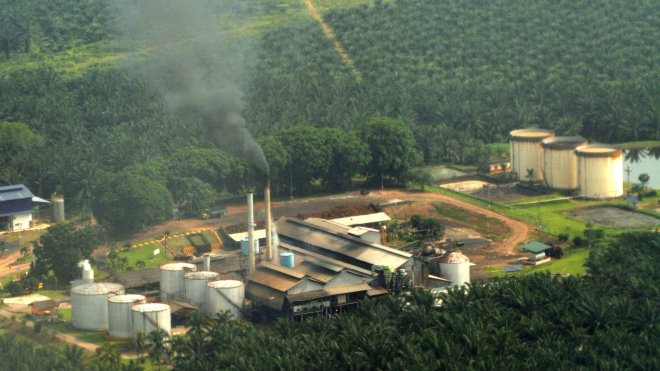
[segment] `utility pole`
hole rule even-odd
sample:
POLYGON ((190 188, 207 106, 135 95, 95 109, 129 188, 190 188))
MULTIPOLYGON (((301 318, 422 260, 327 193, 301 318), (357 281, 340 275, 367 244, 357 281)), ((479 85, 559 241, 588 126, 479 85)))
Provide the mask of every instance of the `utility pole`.
POLYGON ((627 174, 627 182, 630 183, 630 174, 632 170, 631 169, 629 164, 624 170, 627 174))

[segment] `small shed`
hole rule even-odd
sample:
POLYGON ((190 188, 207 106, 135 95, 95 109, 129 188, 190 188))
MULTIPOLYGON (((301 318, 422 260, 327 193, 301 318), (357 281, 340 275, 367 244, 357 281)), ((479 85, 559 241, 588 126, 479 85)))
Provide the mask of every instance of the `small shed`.
POLYGON ((523 245, 523 250, 531 253, 536 254, 544 253, 548 250, 552 248, 552 247, 543 243, 538 241, 534 241, 523 245))
POLYGON ((59 303, 51 299, 46 300, 36 301, 30 304, 31 308, 31 313, 36 316, 55 316, 58 308, 59 307, 59 303))

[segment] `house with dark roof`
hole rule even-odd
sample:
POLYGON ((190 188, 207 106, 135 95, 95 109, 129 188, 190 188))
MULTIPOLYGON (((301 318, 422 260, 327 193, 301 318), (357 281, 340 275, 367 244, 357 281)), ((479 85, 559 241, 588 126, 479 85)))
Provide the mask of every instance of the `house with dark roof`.
POLYGON ((46 203, 50 202, 33 195, 31 191, 23 184, 16 185, 4 186, 0 187, 0 230, 3 229, 11 231, 19 231, 27 229, 31 227, 33 222, 32 215, 33 210, 32 205, 33 202, 46 203))

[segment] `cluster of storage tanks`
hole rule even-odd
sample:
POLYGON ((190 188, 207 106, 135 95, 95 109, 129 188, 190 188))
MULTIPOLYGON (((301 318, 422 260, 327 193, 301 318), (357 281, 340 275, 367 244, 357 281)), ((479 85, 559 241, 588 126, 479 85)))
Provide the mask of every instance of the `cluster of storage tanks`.
POLYGON ((561 191, 577 191, 578 195, 590 198, 611 198, 623 195, 623 158, 621 149, 613 146, 594 144, 589 145, 586 139, 579 137, 556 137, 552 131, 537 129, 513 130, 510 135, 511 162, 512 170, 520 179, 535 182, 544 181, 550 188, 561 191))
POLYGON ((125 294, 123 285, 112 283, 89 283, 73 287, 71 291, 72 325, 78 329, 92 331, 107 331, 110 337, 120 339, 134 338, 140 330, 146 335, 159 327, 171 336, 171 318, 169 305, 158 303, 147 303, 146 296, 133 294, 125 294))
POLYGON ((233 319, 241 319, 245 292, 245 287, 243 281, 233 280, 219 280, 219 274, 211 271, 196 271, 196 265, 188 263, 177 262, 163 265, 160 269, 161 297, 162 301, 180 301, 194 305, 211 317, 215 316, 220 310, 229 310, 233 315, 233 319))
MULTIPOLYGON (((134 338, 141 330, 145 335, 159 328, 171 336, 171 312, 169 304, 159 303, 148 303, 144 295, 126 294, 123 286, 115 283, 94 283, 92 278, 85 277, 87 270, 83 269, 84 284, 71 288, 72 326, 78 329, 90 331, 106 331, 109 337, 120 339, 134 338)), ((234 280, 218 280, 219 273, 207 271, 196 271, 196 265, 188 263, 177 262, 163 265, 160 269, 161 299, 165 301, 182 301, 197 307, 208 315, 213 316, 221 310, 229 310, 236 319, 241 319, 244 296, 244 285, 242 281, 234 280)))

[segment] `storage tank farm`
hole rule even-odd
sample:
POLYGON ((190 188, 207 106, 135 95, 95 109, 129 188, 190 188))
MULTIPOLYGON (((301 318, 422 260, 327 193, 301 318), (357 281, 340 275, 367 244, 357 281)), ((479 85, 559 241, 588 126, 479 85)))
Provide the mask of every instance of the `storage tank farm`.
POLYGON ((543 170, 543 175, 548 187, 561 191, 574 191, 578 189, 577 172, 577 157, 575 151, 576 148, 587 144, 587 140, 578 136, 569 136, 561 137, 551 137, 547 138, 542 141, 543 170))
POLYGON ((171 313, 169 305, 161 303, 145 303, 132 306, 131 310, 132 314, 133 338, 137 338, 138 331, 142 331, 146 335, 159 328, 165 331, 171 337, 171 313))
POLYGON ((245 286, 243 282, 236 280, 218 280, 220 281, 208 282, 208 295, 206 311, 209 317, 213 317, 221 310, 227 310, 231 312, 234 320, 239 320, 243 318, 243 305, 245 294, 245 286))
POLYGON ((542 148, 541 144, 544 139, 555 136, 552 131, 540 129, 522 129, 510 131, 510 147, 511 151, 510 155, 512 171, 516 174, 521 181, 543 181, 543 167, 542 148), (534 170, 530 178, 528 170, 534 170))
POLYGON ((161 301, 178 300, 184 299, 184 274, 188 272, 192 272, 196 271, 196 265, 190 263, 178 262, 170 263, 165 264, 160 267, 160 283, 161 301))
POLYGON ((579 195, 588 198, 597 199, 618 197, 623 195, 623 161, 622 150, 615 146, 591 144, 579 147, 575 150, 577 161, 577 170, 578 185, 580 189, 579 195))
POLYGON ((196 306, 202 310, 206 309, 208 282, 218 280, 219 274, 215 272, 203 271, 197 272, 189 272, 184 275, 184 293, 185 301, 196 306))
POLYGON ((99 331, 108 329, 108 298, 117 295, 124 295, 124 288, 122 285, 113 283, 90 283, 76 286, 71 289, 71 294, 72 324, 74 328, 84 330, 99 331))
POLYGON ((461 286, 470 282, 470 263, 468 258, 459 251, 454 251, 448 253, 440 259, 440 271, 443 277, 452 282, 451 286, 461 286))
POLYGON ((135 294, 126 294, 110 297, 108 300, 108 335, 113 338, 118 339, 129 339, 133 337, 133 331, 132 308, 134 305, 147 303, 146 296, 135 294))

